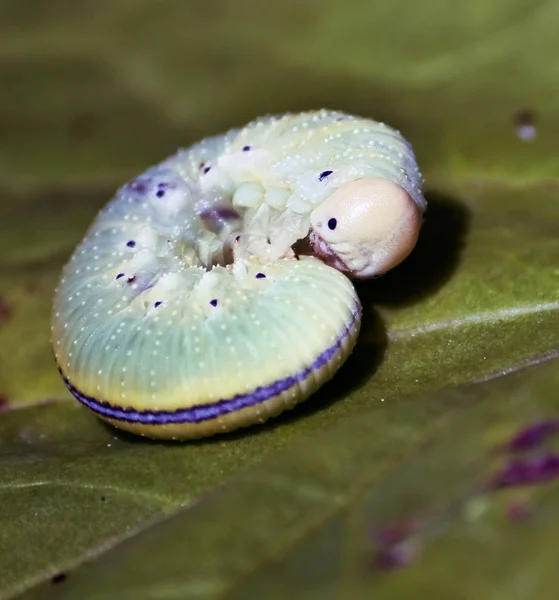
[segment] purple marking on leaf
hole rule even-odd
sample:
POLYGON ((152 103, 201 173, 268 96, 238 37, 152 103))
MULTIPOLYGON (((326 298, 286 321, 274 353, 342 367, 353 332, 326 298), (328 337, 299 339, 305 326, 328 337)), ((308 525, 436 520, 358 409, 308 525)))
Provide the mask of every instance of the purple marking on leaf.
POLYGON ((383 546, 399 543, 407 538, 415 532, 417 528, 417 523, 410 519, 398 522, 382 527, 374 532, 374 537, 379 544, 383 546))
POLYGON ((559 454, 548 453, 542 456, 511 460, 505 466, 492 476, 489 483, 489 487, 493 489, 498 489, 521 485, 528 485, 547 482, 559 476, 559 454))
POLYGON ((390 546, 386 548, 382 548, 376 553, 374 561, 376 568, 387 571, 391 571, 408 566, 416 560, 418 555, 416 548, 411 542, 404 542, 390 546))
POLYGON ((512 500, 507 506, 507 516, 510 520, 515 522, 522 521, 526 520, 530 515, 530 511, 528 506, 526 502, 521 500, 512 500))
POLYGON ((532 449, 540 445, 551 435, 559 432, 559 420, 544 420, 532 424, 522 429, 506 443, 506 449, 512 452, 519 452, 532 449))

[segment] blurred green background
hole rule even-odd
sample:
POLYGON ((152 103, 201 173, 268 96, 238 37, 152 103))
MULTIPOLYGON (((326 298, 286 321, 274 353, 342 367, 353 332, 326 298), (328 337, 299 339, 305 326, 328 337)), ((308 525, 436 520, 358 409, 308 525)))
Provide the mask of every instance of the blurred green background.
POLYGON ((0 7, 0 598, 284 598, 417 598, 437 593, 443 598, 556 598, 559 582, 554 568, 558 535, 557 484, 521 487, 509 493, 479 494, 480 483, 500 463, 490 449, 530 421, 557 415, 559 324, 559 137, 559 2, 530 0, 417 1, 336 0, 151 0, 16 0, 0 7), (357 286, 364 305, 364 326, 356 352, 335 379, 303 406, 267 426, 206 442, 175 445, 141 442, 104 426, 72 400, 58 378, 49 347, 50 298, 61 268, 93 218, 121 183, 183 146, 265 114, 320 108, 339 109, 390 123, 411 140, 425 175, 429 209, 420 242, 410 258, 386 277, 357 286), (373 528, 409 518, 422 522, 407 568, 388 573, 375 567, 373 528), (519 499, 529 507, 527 522, 511 522, 506 504, 519 499), (525 137, 525 125, 536 128, 533 140, 525 137))

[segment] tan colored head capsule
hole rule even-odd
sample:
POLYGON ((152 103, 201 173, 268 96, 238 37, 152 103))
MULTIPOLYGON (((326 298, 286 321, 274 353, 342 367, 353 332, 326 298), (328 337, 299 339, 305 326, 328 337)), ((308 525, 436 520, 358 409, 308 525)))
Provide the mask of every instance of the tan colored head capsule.
POLYGON ((397 265, 407 257, 414 247, 417 241, 422 220, 422 211, 407 192, 399 185, 389 180, 378 178, 365 178, 344 184, 312 212, 310 240, 316 255, 330 265, 346 273, 351 277, 364 279, 384 273, 397 265))

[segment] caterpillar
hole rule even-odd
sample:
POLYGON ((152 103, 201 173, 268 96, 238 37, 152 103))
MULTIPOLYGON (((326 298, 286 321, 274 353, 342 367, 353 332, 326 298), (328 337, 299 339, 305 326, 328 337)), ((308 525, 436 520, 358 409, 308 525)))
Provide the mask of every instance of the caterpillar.
POLYGON ((304 400, 337 372, 354 348, 361 322, 361 305, 350 279, 378 276, 401 262, 415 246, 426 204, 422 190, 422 178, 411 146, 398 132, 384 124, 335 111, 324 110, 258 118, 244 127, 204 140, 178 152, 121 187, 96 218, 64 268, 53 300, 52 343, 57 366, 70 393, 99 417, 118 428, 149 437, 182 440, 209 436, 265 421, 304 400))

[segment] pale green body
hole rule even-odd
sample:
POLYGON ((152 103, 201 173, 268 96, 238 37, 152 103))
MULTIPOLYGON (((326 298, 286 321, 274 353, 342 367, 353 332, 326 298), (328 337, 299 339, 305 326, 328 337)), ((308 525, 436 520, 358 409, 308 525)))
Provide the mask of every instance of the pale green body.
POLYGON ((352 350, 359 327, 360 305, 350 280, 310 255, 295 258, 290 246, 308 233, 310 212, 342 184, 365 176, 383 177, 399 183, 422 208, 421 178, 408 143, 387 126, 337 113, 321 112, 275 118, 263 118, 243 129, 212 138, 174 155, 123 188, 99 215, 66 267, 55 297, 53 316, 53 345, 58 364, 72 391, 108 407, 103 417, 121 428, 156 437, 197 437, 264 420, 303 399, 334 374, 352 350), (182 423, 162 423, 142 414, 209 406, 268 386, 272 390, 265 400, 199 420, 182 423), (141 413, 134 422, 112 415, 110 406, 141 413), (279 393, 272 395, 274 382, 287 381, 279 393), (289 388, 287 378, 298 373, 297 380, 289 388))

